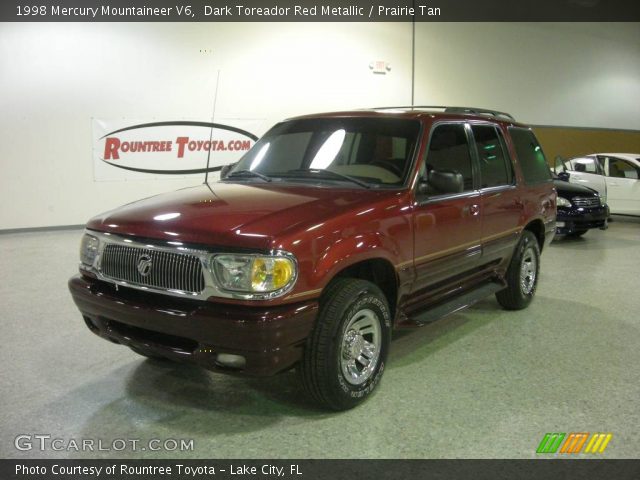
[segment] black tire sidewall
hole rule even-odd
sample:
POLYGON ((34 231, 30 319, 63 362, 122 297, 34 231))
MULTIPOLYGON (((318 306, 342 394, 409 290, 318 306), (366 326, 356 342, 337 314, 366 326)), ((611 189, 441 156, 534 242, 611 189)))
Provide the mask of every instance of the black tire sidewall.
POLYGON ((329 395, 335 408, 343 409, 350 408, 360 403, 372 393, 380 381, 385 368, 391 336, 391 314, 385 298, 381 291, 374 285, 365 281, 355 280, 360 288, 356 295, 350 296, 352 300, 345 303, 340 310, 339 319, 334 320, 334 330, 330 344, 330 350, 328 357, 328 383, 329 395), (371 309, 376 315, 380 323, 381 339, 380 354, 376 368, 370 378, 360 385, 353 385, 346 381, 342 372, 341 363, 341 347, 348 322, 357 312, 364 309, 371 309))
POLYGON ((525 234, 522 239, 518 248, 517 255, 514 262, 512 276, 510 280, 515 282, 518 293, 521 298, 523 303, 528 304, 534 298, 537 288, 540 270, 540 254, 537 240, 533 234, 525 234), (536 264, 535 281, 533 287, 529 293, 523 293, 520 281, 520 272, 525 253, 528 248, 532 250, 535 257, 536 264))

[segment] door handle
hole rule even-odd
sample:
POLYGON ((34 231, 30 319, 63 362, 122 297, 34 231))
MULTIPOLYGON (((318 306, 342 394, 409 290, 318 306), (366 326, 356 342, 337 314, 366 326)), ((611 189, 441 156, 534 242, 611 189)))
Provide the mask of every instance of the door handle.
POLYGON ((478 204, 473 204, 469 206, 469 211, 472 216, 475 216, 479 214, 480 210, 480 208, 478 204))

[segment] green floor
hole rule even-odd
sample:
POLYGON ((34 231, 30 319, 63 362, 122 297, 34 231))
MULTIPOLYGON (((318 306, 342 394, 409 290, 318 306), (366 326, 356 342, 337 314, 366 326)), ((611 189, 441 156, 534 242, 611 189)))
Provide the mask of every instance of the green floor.
POLYGON ((640 450, 640 220, 618 218, 607 231, 591 231, 581 239, 555 241, 543 254, 538 296, 526 311, 504 312, 492 298, 432 325, 395 335, 386 374, 376 395, 363 405, 347 413, 324 413, 305 400, 293 374, 258 380, 228 377, 187 366, 145 360, 126 349, 98 339, 86 329, 67 292, 66 279, 74 273, 80 231, 0 235, 0 323, 2 377, 0 392, 0 457, 23 458, 107 457, 188 458, 534 458, 536 448, 546 432, 610 432, 614 435, 603 457, 634 458, 640 450), (19 435, 45 434, 64 439, 63 447, 72 440, 103 439, 103 448, 117 439, 140 439, 143 446, 150 439, 193 439, 193 450, 156 452, 127 450, 106 452, 44 451, 15 449, 13 440, 19 435))

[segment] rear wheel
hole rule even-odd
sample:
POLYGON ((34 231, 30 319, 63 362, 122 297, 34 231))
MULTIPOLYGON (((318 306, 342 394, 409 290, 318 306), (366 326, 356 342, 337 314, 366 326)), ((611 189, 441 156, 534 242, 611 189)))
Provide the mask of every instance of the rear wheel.
POLYGON ((506 274, 507 288, 496 293, 496 297, 498 301, 505 309, 512 310, 518 310, 527 307, 534 297, 538 279, 540 260, 540 251, 537 239, 532 232, 525 230, 517 246, 506 274))
POLYGON ((320 299, 320 311, 316 325, 306 344, 304 356, 299 369, 305 389, 316 401, 329 408, 336 410, 344 410, 354 407, 370 395, 379 382, 383 373, 390 341, 391 319, 388 303, 384 295, 378 287, 372 283, 364 280, 345 278, 336 279, 327 289, 320 299))

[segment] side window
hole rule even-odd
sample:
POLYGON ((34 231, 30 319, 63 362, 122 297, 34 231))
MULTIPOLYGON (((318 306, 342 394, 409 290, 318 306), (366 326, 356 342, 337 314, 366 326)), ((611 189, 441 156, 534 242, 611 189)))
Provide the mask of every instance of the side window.
POLYGON ((626 161, 618 158, 609 157, 609 172, 608 176, 612 177, 623 178, 638 179, 638 170, 633 165, 626 161))
POLYGON ((472 131, 479 158, 480 168, 481 188, 491 187, 511 184, 513 177, 510 158, 509 160, 502 138, 495 127, 490 125, 472 125, 472 131))
MULTIPOLYGON (((472 163, 464 124, 445 124, 436 126, 432 134, 425 162, 422 167, 421 175, 425 173, 428 181, 431 172, 435 171, 444 173, 448 175, 461 176, 462 182, 462 192, 473 190, 473 182, 472 163)), ((428 191, 431 195, 441 193, 435 189, 431 188, 428 191)))
POLYGON ((598 162, 594 158, 588 157, 579 157, 571 160, 571 167, 573 171, 586 173, 597 174, 601 173, 598 162))
POLYGON ((546 182, 551 180, 551 173, 546 161, 544 154, 535 136, 529 129, 514 127, 510 127, 509 130, 513 141, 517 156, 524 179, 526 184, 533 184, 546 182))

